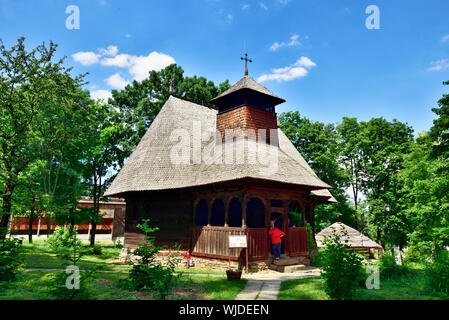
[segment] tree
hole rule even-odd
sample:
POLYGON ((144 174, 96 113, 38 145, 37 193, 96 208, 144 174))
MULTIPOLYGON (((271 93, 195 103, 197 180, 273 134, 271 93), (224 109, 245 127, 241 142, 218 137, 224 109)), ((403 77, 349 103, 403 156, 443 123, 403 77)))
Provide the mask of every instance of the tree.
POLYGON ((90 127, 88 129, 88 138, 86 150, 85 161, 83 168, 84 178, 91 182, 89 188, 88 194, 92 196, 93 200, 93 207, 90 216, 90 221, 92 225, 90 236, 90 245, 95 246, 96 225, 102 220, 99 211, 100 207, 99 202, 108 184, 108 180, 106 180, 106 176, 110 168, 117 169, 117 159, 121 153, 117 139, 120 135, 120 126, 112 122, 111 119, 115 111, 110 105, 97 102, 93 104, 89 118, 90 127))
POLYGON ((32 163, 27 168, 27 170, 23 171, 19 176, 19 181, 15 191, 16 195, 12 205, 12 212, 14 212, 14 216, 24 217, 28 219, 28 235, 29 243, 32 243, 33 223, 35 221, 41 217, 43 213, 43 203, 38 200, 42 198, 41 190, 42 190, 40 183, 41 181, 40 171, 38 167, 32 163))
POLYGON ((409 153, 411 148, 413 139, 412 135, 413 129, 406 124, 400 122, 395 119, 391 122, 389 122, 383 118, 374 118, 369 121, 360 123, 361 131, 360 147, 362 154, 361 159, 364 172, 364 178, 360 187, 367 196, 369 204, 369 213, 371 217, 371 222, 376 226, 378 243, 382 240, 382 234, 393 229, 395 233, 400 232, 399 228, 393 228, 394 224, 398 222, 398 214, 400 210, 399 204, 396 200, 399 196, 400 187, 397 174, 403 167, 403 159, 405 154, 409 153), (386 204, 390 204, 391 210, 387 215, 386 211, 386 204))
POLYGON ((345 168, 345 170, 350 177, 350 183, 353 195, 355 211, 355 215, 354 217, 356 230, 358 227, 359 222, 358 213, 358 205, 359 201, 358 197, 363 179, 363 174, 361 142, 361 128, 356 118, 343 117, 343 122, 336 127, 338 134, 338 140, 340 155, 339 163, 345 168))
POLYGON ((0 189, 2 196, 2 216, 0 222, 0 239, 6 237, 6 229, 10 220, 12 203, 19 176, 36 156, 38 144, 32 133, 32 127, 38 113, 42 111, 50 97, 57 96, 61 98, 71 99, 70 93, 67 88, 81 87, 83 75, 75 77, 70 76, 71 70, 63 66, 64 59, 53 62, 56 45, 51 41, 48 47, 43 43, 28 53, 25 48, 24 37, 18 39, 17 44, 7 50, 0 39, 0 170, 2 185, 0 189))
POLYGON ((340 221, 348 225, 354 226, 354 210, 349 206, 345 192, 346 189, 349 184, 349 177, 343 168, 341 168, 338 161, 339 153, 339 145, 337 142, 337 133, 333 125, 314 122, 304 117, 301 117, 298 111, 282 113, 279 117, 280 127, 282 130, 304 158, 320 179, 333 187, 330 191, 339 203, 335 204, 323 205, 316 207, 315 212, 316 220, 315 233, 335 222, 340 221))
MULTIPOLYGON (((429 133, 421 133, 415 143, 412 150, 405 158, 404 169, 401 173, 401 182, 403 186, 403 198, 409 203, 408 208, 405 212, 409 218, 411 226, 409 238, 412 249, 427 249, 429 253, 433 250, 440 250, 445 246, 449 246, 449 166, 448 162, 449 152, 449 95, 445 93, 438 103, 439 107, 431 109, 439 116, 434 121, 429 133)), ((443 83, 449 86, 449 81, 443 83)))

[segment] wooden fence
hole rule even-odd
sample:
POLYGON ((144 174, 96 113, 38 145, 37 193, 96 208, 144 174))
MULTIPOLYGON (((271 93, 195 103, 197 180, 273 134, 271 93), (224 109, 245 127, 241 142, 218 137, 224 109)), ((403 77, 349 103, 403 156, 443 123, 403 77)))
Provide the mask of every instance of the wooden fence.
POLYGON ((247 234, 248 250, 248 256, 249 260, 260 260, 267 259, 269 254, 268 230, 265 228, 250 228, 246 229, 226 227, 193 227, 192 234, 192 255, 214 258, 219 258, 236 260, 240 257, 242 249, 238 248, 233 248, 229 249, 229 235, 243 235, 247 234))

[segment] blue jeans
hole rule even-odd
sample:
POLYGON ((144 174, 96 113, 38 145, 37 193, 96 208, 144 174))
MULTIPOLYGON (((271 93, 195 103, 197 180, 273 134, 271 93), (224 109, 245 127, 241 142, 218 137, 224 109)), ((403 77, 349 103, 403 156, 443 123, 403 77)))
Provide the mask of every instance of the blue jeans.
POLYGON ((272 244, 271 247, 271 251, 274 256, 275 254, 275 258, 278 259, 280 258, 281 252, 281 243, 276 243, 278 244, 272 244))

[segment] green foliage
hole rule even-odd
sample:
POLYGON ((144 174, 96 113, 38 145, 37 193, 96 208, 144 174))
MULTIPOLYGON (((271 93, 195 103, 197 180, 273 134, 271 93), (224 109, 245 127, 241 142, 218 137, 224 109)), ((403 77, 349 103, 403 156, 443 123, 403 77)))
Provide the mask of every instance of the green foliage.
POLYGON ((91 254, 96 255, 102 255, 102 247, 97 245, 91 248, 91 254))
POLYGON ((74 241, 76 241, 77 231, 75 228, 68 228, 70 227, 65 228, 61 226, 57 226, 54 231, 53 234, 48 237, 47 242, 53 250, 58 250, 66 248, 72 248, 74 244, 74 241))
POLYGON ((5 239, 0 241, 0 281, 9 281, 15 278, 15 276, 22 264, 22 258, 20 255, 21 250, 18 244, 18 239, 5 239))
MULTIPOLYGON (((180 259, 171 249, 167 256, 167 260, 165 265, 160 262, 156 261, 156 256, 160 250, 167 249, 167 246, 155 246, 155 238, 150 234, 160 229, 158 228, 149 226, 149 219, 143 219, 141 224, 136 226, 145 233, 145 240, 138 248, 134 250, 133 254, 139 257, 138 263, 133 266, 129 276, 132 286, 136 290, 149 290, 154 291, 156 298, 161 300, 165 300, 167 296, 171 294, 171 289, 176 282, 175 269, 180 259)), ((175 251, 179 250, 179 246, 174 248, 175 251)))
POLYGON ((52 275, 48 281, 47 293, 52 299, 59 300, 89 300, 92 294, 91 291, 91 285, 93 282, 93 277, 92 272, 79 272, 79 289, 69 289, 66 284, 68 276, 67 272, 57 272, 52 275))
POLYGON ((113 242, 114 243, 114 247, 118 249, 122 249, 123 247, 123 245, 119 239, 113 242))
POLYGON ((353 298, 356 290, 364 276, 362 265, 362 258, 353 251, 345 249, 349 246, 344 243, 348 241, 346 240, 342 242, 342 238, 346 237, 344 228, 341 229, 341 237, 334 228, 332 235, 325 238, 323 242, 325 249, 320 252, 320 262, 322 269, 321 277, 324 281, 324 288, 329 297, 340 300, 348 300, 353 298))
POLYGON ((334 125, 316 122, 300 116, 299 111, 282 113, 279 117, 280 128, 293 144, 317 175, 320 179, 332 186, 331 192, 338 202, 337 204, 322 205, 315 207, 315 233, 335 222, 342 222, 350 226, 354 226, 354 209, 349 205, 345 191, 349 185, 350 181, 349 176, 339 164, 339 154, 340 144, 338 140, 338 136, 334 125))
POLYGON ((77 233, 76 229, 68 228, 65 230, 62 228, 54 232, 47 242, 50 240, 50 245, 57 254, 57 255, 63 262, 62 267, 66 269, 66 272, 55 273, 49 281, 48 293, 51 298, 58 300, 85 300, 90 298, 90 286, 93 280, 94 269, 82 273, 79 269, 79 263, 81 259, 86 253, 81 242, 77 237, 77 233), (79 288, 70 288, 67 284, 69 276, 73 276, 73 269, 77 269, 77 272, 79 284, 79 288))
POLYGON ((390 254, 386 252, 382 255, 382 256, 379 261, 379 267, 380 275, 381 279, 388 279, 401 277, 408 274, 410 272, 409 271, 406 265, 398 265, 396 262, 395 257, 394 257, 390 254))
MULTIPOLYGON (((40 134, 38 129, 48 127, 46 124, 59 119, 60 114, 57 110, 65 110, 69 107, 76 105, 79 95, 83 91, 79 88, 84 84, 83 75, 75 77, 71 76, 71 69, 64 66, 64 59, 55 60, 56 45, 51 41, 47 47, 44 43, 29 51, 25 47, 25 40, 22 36, 10 49, 6 49, 0 39, 0 170, 2 177, 2 182, 0 186, 0 194, 2 194, 2 204, 0 228, 5 228, 10 220, 12 203, 15 199, 15 190, 19 183, 19 177, 28 167, 33 162, 41 160, 55 166, 63 159, 70 159, 75 158, 75 153, 68 157, 56 157, 43 159, 42 148, 47 145, 44 140, 46 136, 40 134), (54 118, 49 116, 54 113, 54 118)), ((66 121, 63 126, 53 122, 50 129, 60 137, 66 136, 64 131, 78 128, 73 121, 66 121)), ((53 175, 47 175, 39 181, 57 181, 53 175)), ((82 108, 78 106, 70 110, 82 114, 82 108)), ((65 143, 66 148, 70 149, 70 143, 65 143)), ((58 140, 59 145, 64 144, 63 141, 58 140)), ((0 238, 4 238, 4 233, 0 233, 0 238)), ((70 119, 67 112, 65 119, 70 119)))
POLYGON ((446 299, 449 299, 449 253, 445 250, 434 253, 431 263, 426 264, 427 268, 426 267, 427 282, 426 284, 428 289, 431 293, 439 296, 446 299))
POLYGON ((300 213, 293 211, 289 210, 288 216, 290 219, 291 223, 297 227, 303 227, 302 213, 300 213))

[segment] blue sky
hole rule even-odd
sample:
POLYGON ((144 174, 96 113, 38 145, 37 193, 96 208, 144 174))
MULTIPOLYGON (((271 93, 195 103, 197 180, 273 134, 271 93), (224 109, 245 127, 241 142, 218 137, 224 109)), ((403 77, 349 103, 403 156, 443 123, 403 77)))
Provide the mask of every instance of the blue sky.
POLYGON ((254 62, 249 65, 249 74, 287 102, 278 107, 277 112, 296 110, 310 119, 330 123, 339 123, 343 116, 357 117, 360 121, 382 116, 389 120, 394 118, 412 125, 416 132, 429 129, 435 116, 431 111, 443 93, 448 93, 449 89, 441 84, 449 78, 449 0, 414 1, 396 0, 318 0, 310 1, 288 0, 189 0, 145 1, 87 0, 83 1, 43 0, 0 0, 0 36, 8 48, 21 36, 25 36, 29 49, 42 42, 52 40, 58 44, 58 56, 67 56, 66 64, 74 67, 73 73, 89 72, 87 88, 96 96, 105 96, 112 88, 120 88, 133 79, 142 79, 148 70, 159 69, 174 61, 182 66, 187 76, 200 75, 218 83, 228 79, 233 84, 243 76, 243 64, 239 59, 246 49, 254 62), (66 8, 73 4, 79 8, 80 29, 66 29, 66 8), (370 15, 365 12, 369 4, 379 7, 380 29, 367 29, 365 22, 370 15))

